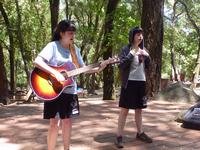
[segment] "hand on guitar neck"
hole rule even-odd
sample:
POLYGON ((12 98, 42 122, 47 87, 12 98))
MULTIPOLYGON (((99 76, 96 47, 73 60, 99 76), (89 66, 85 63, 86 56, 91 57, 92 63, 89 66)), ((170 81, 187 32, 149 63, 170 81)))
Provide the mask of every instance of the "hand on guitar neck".
POLYGON ((87 73, 91 74, 92 73, 98 73, 102 71, 108 64, 107 59, 106 61, 102 61, 98 66, 86 72, 87 73))
POLYGON ((98 69, 98 74, 100 72, 107 67, 107 65, 114 63, 119 59, 117 58, 113 57, 115 58, 110 58, 101 62, 100 67, 98 69))

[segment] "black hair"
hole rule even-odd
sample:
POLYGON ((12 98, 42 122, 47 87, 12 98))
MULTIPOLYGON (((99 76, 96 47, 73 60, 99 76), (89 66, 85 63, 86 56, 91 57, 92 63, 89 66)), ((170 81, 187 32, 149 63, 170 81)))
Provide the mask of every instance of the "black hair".
POLYGON ((76 28, 74 22, 69 20, 63 20, 59 22, 59 23, 54 30, 53 37, 52 36, 52 41, 56 41, 60 40, 61 37, 60 36, 61 31, 63 33, 67 31, 76 31, 76 28))
MULTIPOLYGON (((129 33, 129 46, 131 47, 134 37, 137 33, 143 33, 143 29, 141 27, 135 26, 137 27, 132 28, 129 33)), ((142 50, 144 47, 144 40, 142 40, 142 41, 139 45, 139 46, 142 50)))

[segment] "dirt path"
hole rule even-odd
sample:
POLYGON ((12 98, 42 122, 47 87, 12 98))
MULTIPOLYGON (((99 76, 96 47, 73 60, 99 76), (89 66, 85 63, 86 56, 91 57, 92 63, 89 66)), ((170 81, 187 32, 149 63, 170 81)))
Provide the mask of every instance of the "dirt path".
MULTIPOLYGON (((179 123, 175 122, 174 120, 180 110, 189 108, 189 105, 185 103, 178 103, 159 101, 151 101, 148 108, 144 111, 144 126, 145 130, 155 141, 151 144, 143 144, 135 139, 135 132, 136 132, 134 120, 134 111, 130 111, 127 120, 125 131, 125 146, 124 150, 162 150, 185 150, 200 149, 200 145, 199 140, 200 136, 199 131, 185 129, 181 128, 179 123)), ((80 99, 81 115, 73 121, 73 126, 71 150, 116 150, 116 149, 113 143, 115 138, 115 134, 119 109, 117 106, 117 101, 102 101, 101 98, 92 98, 84 99, 80 99)), ((47 121, 42 119, 42 115, 43 103, 35 103, 33 104, 16 104, 5 107, 0 107, 0 150, 46 150, 46 138, 48 123, 47 121)), ((59 134, 56 150, 63 150, 61 134, 59 134)))

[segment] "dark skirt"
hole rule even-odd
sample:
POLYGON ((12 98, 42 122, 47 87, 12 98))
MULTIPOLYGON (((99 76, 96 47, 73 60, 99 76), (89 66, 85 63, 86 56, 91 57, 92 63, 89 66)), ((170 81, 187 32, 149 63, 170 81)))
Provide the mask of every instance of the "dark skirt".
POLYGON ((130 109, 142 109, 147 107, 147 97, 145 95, 146 82, 144 81, 133 81, 129 80, 128 83, 127 88, 121 88, 121 91, 119 103, 119 107, 130 109))
POLYGON ((68 94, 62 93, 59 97, 54 100, 49 102, 45 102, 44 105, 44 114, 43 118, 46 119, 54 118, 58 115, 60 116, 58 117, 62 119, 69 118, 70 118, 74 116, 78 116, 79 114, 79 105, 78 96, 75 94, 68 94))

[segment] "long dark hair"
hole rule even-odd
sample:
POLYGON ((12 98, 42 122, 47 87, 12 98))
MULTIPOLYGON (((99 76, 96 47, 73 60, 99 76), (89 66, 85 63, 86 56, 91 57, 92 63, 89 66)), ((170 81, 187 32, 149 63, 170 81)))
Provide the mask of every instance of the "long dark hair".
MULTIPOLYGON (((132 28, 129 33, 129 47, 133 46, 132 45, 133 39, 134 41, 134 37, 137 33, 141 33, 139 32, 143 33, 143 29, 142 28, 137 26, 137 27, 132 28)), ((144 47, 144 38, 139 45, 139 46, 142 50, 144 47)))
POLYGON ((57 41, 61 39, 60 35, 61 31, 63 33, 67 31, 76 31, 76 28, 74 22, 69 20, 63 20, 62 21, 61 20, 55 29, 54 28, 53 38, 52 36, 52 41, 57 41))

